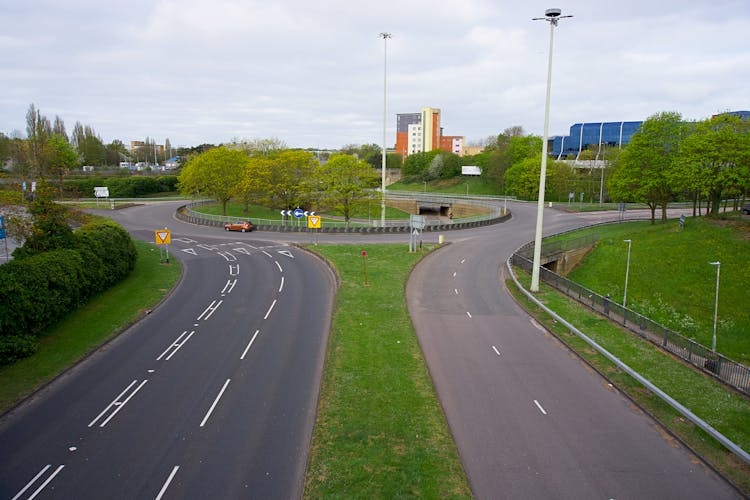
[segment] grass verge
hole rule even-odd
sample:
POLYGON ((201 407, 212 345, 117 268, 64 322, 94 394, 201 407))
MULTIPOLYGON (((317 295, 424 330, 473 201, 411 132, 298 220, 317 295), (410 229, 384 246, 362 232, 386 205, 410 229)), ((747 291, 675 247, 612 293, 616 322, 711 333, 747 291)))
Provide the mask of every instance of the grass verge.
MULTIPOLYGON (((537 298, 610 352, 744 449, 750 451, 750 400, 643 340, 621 329, 604 318, 589 311, 577 303, 543 285, 537 298)), ((750 494, 750 466, 742 461, 648 390, 531 302, 508 280, 506 284, 518 302, 549 330, 635 402, 743 491, 746 495, 750 494)), ((529 276, 519 272, 519 280, 527 289, 530 283, 529 276)))
POLYGON ((570 273, 569 278, 602 295, 610 294, 613 300, 621 303, 624 295, 624 284, 628 246, 623 240, 632 240, 627 297, 627 307, 706 346, 711 346, 713 327, 717 270, 708 262, 721 261, 717 338, 717 351, 741 363, 750 364, 750 310, 748 306, 750 275, 750 224, 739 219, 722 220, 703 218, 687 218, 683 229, 676 220, 652 225, 647 221, 605 225, 565 234, 566 239, 594 232, 600 240, 583 262, 570 273))
POLYGON ((400 498, 410 496, 433 498, 465 498, 471 496, 470 488, 430 377, 405 304, 405 284, 411 270, 422 255, 408 253, 403 245, 323 245, 309 248, 330 261, 336 268, 340 279, 321 390, 305 486, 305 498, 400 498), (366 278, 362 250, 367 251, 366 278))
POLYGON ((144 312, 159 303, 180 278, 181 268, 178 262, 172 258, 169 265, 159 264, 159 250, 146 242, 134 241, 139 254, 135 268, 127 278, 108 290, 92 298, 88 303, 42 334, 38 351, 32 356, 0 369, 0 415, 23 399, 108 341, 143 316, 144 312))

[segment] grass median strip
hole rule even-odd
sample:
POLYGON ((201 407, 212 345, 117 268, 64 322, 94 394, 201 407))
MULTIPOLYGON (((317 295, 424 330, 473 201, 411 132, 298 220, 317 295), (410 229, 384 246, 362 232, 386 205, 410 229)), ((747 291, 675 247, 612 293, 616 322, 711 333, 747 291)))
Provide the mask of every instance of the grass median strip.
MULTIPOLYGON (((750 400, 659 349, 650 343, 622 330, 616 325, 568 298, 542 285, 537 298, 599 344, 744 449, 750 451, 750 400)), ((516 289, 510 280, 508 284, 518 301, 562 341, 610 379, 617 387, 628 395, 744 491, 750 495, 750 467, 630 377, 562 325, 534 305, 516 289)), ((519 281, 528 289, 530 282, 529 275, 519 273, 519 281)))
POLYGON ((40 348, 34 355, 0 369, 0 414, 6 411, 19 401, 24 398, 129 326, 160 301, 169 292, 180 277, 181 268, 175 259, 169 266, 160 264, 159 252, 153 245, 134 240, 138 253, 138 259, 134 270, 127 278, 108 290, 92 298, 89 302, 43 333, 39 340, 40 348))
POLYGON ((322 245, 309 248, 328 259, 336 267, 340 281, 325 368, 305 487, 305 497, 394 498, 412 496, 432 498, 466 498, 472 494, 430 377, 406 308, 404 287, 410 271, 423 254, 408 254, 405 245, 322 245))

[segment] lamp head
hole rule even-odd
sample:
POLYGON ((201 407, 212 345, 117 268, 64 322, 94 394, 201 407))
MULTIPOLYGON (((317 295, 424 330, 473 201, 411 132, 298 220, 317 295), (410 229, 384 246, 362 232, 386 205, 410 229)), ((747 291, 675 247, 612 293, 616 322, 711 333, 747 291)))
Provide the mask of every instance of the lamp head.
POLYGON ((561 14, 561 9, 557 8, 550 8, 545 11, 545 16, 549 18, 555 18, 560 16, 561 14))

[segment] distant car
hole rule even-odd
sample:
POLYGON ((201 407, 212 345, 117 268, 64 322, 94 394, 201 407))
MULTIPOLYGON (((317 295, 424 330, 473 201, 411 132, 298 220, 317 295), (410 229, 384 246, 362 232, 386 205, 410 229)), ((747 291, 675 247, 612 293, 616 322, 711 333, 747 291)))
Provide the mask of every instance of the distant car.
POLYGON ((741 210, 742 214, 749 215, 750 215, 750 203, 746 204, 746 206, 745 204, 741 210))
POLYGON ((254 230, 254 225, 249 221, 238 221, 224 224, 225 231, 235 231, 248 232, 254 230))

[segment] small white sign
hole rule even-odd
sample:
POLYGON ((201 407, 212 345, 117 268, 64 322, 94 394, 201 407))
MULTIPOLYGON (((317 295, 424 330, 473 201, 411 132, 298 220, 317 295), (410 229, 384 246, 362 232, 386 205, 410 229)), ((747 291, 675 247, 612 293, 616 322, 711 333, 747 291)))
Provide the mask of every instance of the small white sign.
POLYGON ((95 197, 100 198, 108 198, 109 196, 109 192, 108 187, 95 187, 94 190, 95 197))

